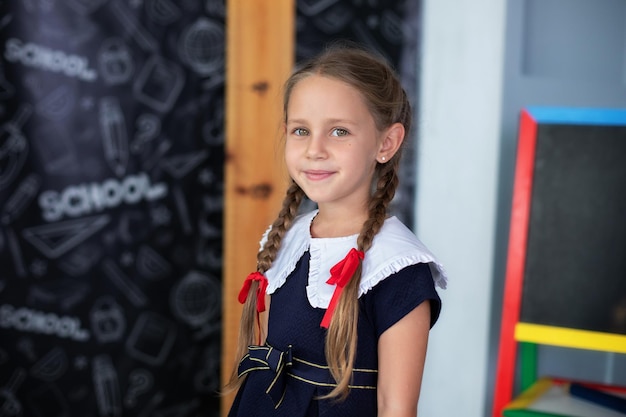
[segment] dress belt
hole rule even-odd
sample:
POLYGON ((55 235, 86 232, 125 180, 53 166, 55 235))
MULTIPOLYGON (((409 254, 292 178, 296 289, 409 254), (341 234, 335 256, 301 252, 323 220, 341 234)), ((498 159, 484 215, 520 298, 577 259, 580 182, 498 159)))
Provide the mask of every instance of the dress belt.
MULTIPOLYGON (((291 344, 284 352, 267 345, 261 346, 248 346, 248 353, 241 360, 238 367, 238 376, 241 377, 252 371, 261 370, 272 370, 276 374, 266 391, 273 401, 275 408, 279 407, 284 398, 286 385, 286 375, 303 382, 318 386, 334 388, 337 384, 331 374, 328 366, 317 364, 293 357, 291 344)), ((353 369, 350 389, 376 389, 377 383, 377 369, 353 369)))

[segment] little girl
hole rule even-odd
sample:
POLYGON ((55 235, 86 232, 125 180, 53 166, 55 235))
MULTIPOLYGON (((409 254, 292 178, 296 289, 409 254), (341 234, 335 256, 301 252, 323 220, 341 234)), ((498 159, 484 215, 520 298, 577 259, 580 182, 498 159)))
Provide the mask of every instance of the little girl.
POLYGON ((441 266, 415 235, 395 217, 388 217, 388 208, 398 184, 398 170, 402 144, 410 128, 412 111, 406 95, 392 69, 381 59, 361 49, 340 47, 328 50, 302 67, 289 78, 285 86, 284 107, 285 160, 291 179, 280 213, 263 237, 257 259, 257 271, 248 276, 238 297, 244 305, 237 358, 241 358, 230 384, 239 388, 229 415, 246 417, 263 416, 416 416, 429 330, 439 317, 441 303, 434 285, 445 288, 446 279, 441 266), (305 196, 317 204, 316 210, 298 216, 298 208, 305 196))

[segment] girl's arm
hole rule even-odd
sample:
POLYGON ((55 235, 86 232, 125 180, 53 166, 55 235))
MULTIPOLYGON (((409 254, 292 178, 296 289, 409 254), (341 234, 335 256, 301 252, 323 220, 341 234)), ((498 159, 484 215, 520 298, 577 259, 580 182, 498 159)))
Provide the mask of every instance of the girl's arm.
POLYGON ((430 312, 430 302, 426 300, 387 330, 380 336, 378 344, 379 365, 378 384, 378 417, 415 417, 417 413, 417 408, 424 366, 431 317, 430 312))

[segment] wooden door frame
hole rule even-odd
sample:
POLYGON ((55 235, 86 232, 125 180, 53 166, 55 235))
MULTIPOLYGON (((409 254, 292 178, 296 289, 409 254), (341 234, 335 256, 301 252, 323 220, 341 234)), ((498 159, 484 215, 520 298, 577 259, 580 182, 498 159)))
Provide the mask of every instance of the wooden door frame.
MULTIPOLYGON (((287 181, 287 175, 283 167, 282 156, 277 150, 281 134, 282 106, 282 85, 292 70, 295 53, 295 0, 228 0, 227 5, 226 32, 226 73, 225 162, 223 266, 222 371, 222 385, 228 380, 236 360, 235 355, 241 310, 237 297, 241 285, 248 274, 256 270, 256 256, 261 235, 276 216, 282 202, 287 181)), ((233 392, 222 397, 222 416, 226 416, 234 396, 233 392)))

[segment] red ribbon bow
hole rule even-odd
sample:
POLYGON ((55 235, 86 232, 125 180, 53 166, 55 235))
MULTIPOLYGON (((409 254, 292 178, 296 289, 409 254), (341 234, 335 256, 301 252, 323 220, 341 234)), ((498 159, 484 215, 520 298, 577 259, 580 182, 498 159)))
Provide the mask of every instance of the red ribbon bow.
POLYGON ((364 252, 352 248, 348 253, 345 258, 330 269, 331 277, 326 282, 332 285, 336 285, 330 302, 321 323, 321 327, 328 328, 333 314, 342 292, 344 288, 354 274, 362 259, 364 259, 364 252))
POLYGON ((261 273, 257 271, 248 275, 243 284, 238 296, 238 300, 242 305, 246 301, 251 285, 253 281, 259 281, 259 286, 257 290, 257 312, 259 313, 265 311, 265 298, 266 290, 268 285, 268 281, 266 277, 261 273))

